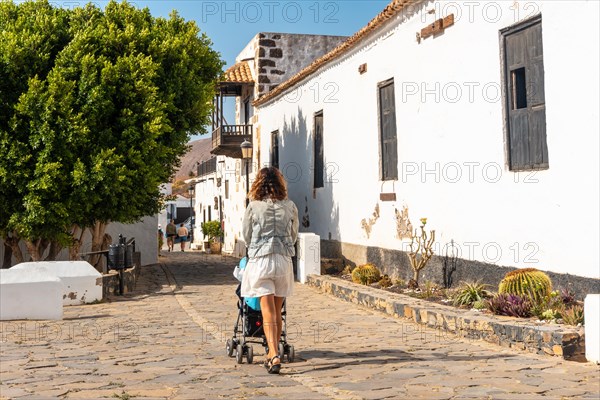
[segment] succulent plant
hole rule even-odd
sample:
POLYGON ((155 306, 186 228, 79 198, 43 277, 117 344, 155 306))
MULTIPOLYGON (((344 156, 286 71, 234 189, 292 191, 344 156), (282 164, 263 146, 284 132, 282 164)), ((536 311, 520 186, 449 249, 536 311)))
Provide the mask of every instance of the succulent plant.
POLYGON ((478 282, 463 282, 461 286, 458 290, 454 298, 453 304, 456 306, 472 306, 476 302, 481 301, 490 296, 489 292, 487 291, 488 285, 478 282))
POLYGON ((350 265, 346 265, 342 272, 342 275, 350 275, 352 272, 352 267, 350 265))
POLYGON ((523 297, 528 297, 532 302, 539 303, 549 296, 552 290, 552 284, 550 278, 543 272, 533 268, 526 268, 512 271, 506 274, 504 278, 499 285, 499 293, 504 293, 516 295, 523 297))
POLYGON ((531 309, 532 305, 530 299, 527 297, 523 297, 516 295, 504 293, 499 293, 488 301, 488 307, 494 314, 525 318, 532 317, 531 309))
POLYGON ((542 311, 541 318, 539 319, 550 320, 556 319, 561 317, 561 315, 559 312, 552 309, 548 309, 543 312, 542 311))
POLYGON ((568 305, 572 305, 576 303, 576 299, 574 294, 567 288, 568 289, 562 289, 560 293, 561 300, 563 304, 568 305))
POLYGON ((373 283, 378 282, 381 278, 381 274, 379 270, 375 265, 369 263, 364 265, 356 267, 352 272, 352 278, 353 282, 358 283, 365 285, 369 285, 373 283))
POLYGON ((379 281, 379 285, 384 288, 385 288, 389 287, 393 285, 393 283, 387 274, 386 273, 379 281))
POLYGON ((480 300, 473 302, 472 307, 478 310, 481 310, 487 308, 487 301, 485 300, 480 300))
POLYGON ((584 325, 584 309, 582 305, 577 304, 572 307, 566 309, 561 313, 561 317, 564 323, 567 324, 576 326, 579 324, 584 325))

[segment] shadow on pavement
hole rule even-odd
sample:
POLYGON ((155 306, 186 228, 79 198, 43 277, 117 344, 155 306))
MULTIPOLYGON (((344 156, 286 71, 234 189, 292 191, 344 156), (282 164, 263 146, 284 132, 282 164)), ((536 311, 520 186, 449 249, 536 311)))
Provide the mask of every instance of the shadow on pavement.
POLYGON ((344 353, 335 351, 323 350, 309 350, 299 352, 297 357, 299 361, 313 361, 315 368, 305 371, 298 372, 293 374, 303 374, 316 371, 328 370, 346 367, 354 365, 378 365, 397 364, 415 361, 422 361, 422 358, 414 357, 410 353, 399 350, 389 350, 369 351, 344 353))

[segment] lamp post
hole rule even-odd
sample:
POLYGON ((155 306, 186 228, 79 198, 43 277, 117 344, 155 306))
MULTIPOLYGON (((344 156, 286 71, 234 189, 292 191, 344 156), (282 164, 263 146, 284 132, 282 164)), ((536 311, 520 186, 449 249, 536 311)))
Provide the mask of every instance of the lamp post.
POLYGON ((242 153, 242 157, 246 164, 246 207, 249 203, 248 192, 249 194, 249 164, 252 158, 252 143, 245 139, 243 143, 240 145, 242 153))
POLYGON ((194 213, 193 202, 193 197, 195 189, 194 184, 193 184, 188 187, 188 192, 190 196, 190 250, 193 243, 194 237, 194 225, 195 221, 193 217, 194 213))

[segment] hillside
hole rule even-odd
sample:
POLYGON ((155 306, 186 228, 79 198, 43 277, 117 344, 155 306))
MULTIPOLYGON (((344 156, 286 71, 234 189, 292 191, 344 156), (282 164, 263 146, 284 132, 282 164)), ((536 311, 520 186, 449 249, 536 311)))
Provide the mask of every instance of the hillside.
POLYGON ((191 147, 189 151, 181 158, 181 165, 175 176, 175 181, 189 179, 191 170, 196 174, 196 163, 198 163, 211 158, 210 150, 212 149, 212 143, 209 135, 207 138, 194 141, 189 143, 191 147))

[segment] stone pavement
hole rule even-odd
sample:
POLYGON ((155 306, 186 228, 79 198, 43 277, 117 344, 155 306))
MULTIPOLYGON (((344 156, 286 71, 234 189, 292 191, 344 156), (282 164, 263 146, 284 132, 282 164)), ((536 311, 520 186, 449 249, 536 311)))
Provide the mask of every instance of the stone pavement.
POLYGON ((600 395, 600 367, 541 356, 518 353, 482 342, 461 339, 330 297, 298 283, 295 295, 288 300, 288 340, 296 349, 296 362, 284 365, 281 376, 268 375, 261 365, 264 353, 258 344, 254 346, 255 360, 253 365, 239 364, 225 355, 225 340, 231 336, 237 315, 236 282, 231 273, 237 259, 194 252, 163 253, 160 265, 144 267, 138 287, 134 293, 101 304, 67 307, 63 321, 0 321, 0 398, 5 399, 97 399, 108 398, 131 399, 214 399, 225 398, 248 399, 498 399, 577 398, 598 399, 600 395))

